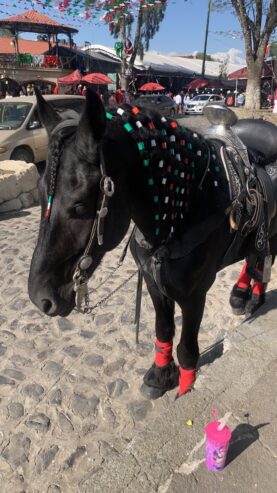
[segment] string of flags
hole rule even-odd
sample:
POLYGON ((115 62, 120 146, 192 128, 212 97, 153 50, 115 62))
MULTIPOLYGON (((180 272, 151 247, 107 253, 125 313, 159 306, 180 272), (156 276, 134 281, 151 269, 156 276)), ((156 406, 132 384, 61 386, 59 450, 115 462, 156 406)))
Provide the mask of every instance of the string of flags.
POLYGON ((76 25, 82 26, 84 22, 96 25, 100 25, 104 23, 109 26, 110 33, 113 33, 119 30, 121 24, 124 19, 125 24, 131 25, 135 20, 140 12, 150 13, 170 4, 177 4, 177 1, 169 0, 97 0, 93 1, 83 0, 18 0, 18 2, 6 0, 7 1, 0 1, 0 16, 7 17, 18 14, 18 10, 21 6, 23 11, 32 8, 61 22, 66 23, 70 22, 76 25))

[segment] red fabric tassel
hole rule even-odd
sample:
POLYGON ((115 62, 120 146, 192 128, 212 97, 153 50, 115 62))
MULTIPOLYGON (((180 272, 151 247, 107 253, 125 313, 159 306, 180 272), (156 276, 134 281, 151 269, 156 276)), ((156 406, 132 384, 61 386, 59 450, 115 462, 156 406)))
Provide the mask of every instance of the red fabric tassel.
POLYGON ((242 269, 241 273, 237 281, 237 286, 240 288, 244 289, 250 286, 251 281, 251 277, 246 273, 247 267, 247 262, 245 262, 242 269))
POLYGON ((158 366, 165 366, 170 363, 170 362, 172 358, 172 352, 173 344, 172 340, 168 342, 161 342, 156 339, 155 344, 155 364, 158 366))
POLYGON ((178 395, 179 397, 189 391, 191 387, 194 383, 196 379, 196 370, 194 369, 184 369, 180 367, 179 368, 179 388, 178 395))

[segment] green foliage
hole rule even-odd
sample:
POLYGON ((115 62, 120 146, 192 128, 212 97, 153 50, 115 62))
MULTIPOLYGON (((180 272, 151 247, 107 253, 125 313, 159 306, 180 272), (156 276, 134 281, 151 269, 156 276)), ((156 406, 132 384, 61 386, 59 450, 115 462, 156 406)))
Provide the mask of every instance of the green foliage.
POLYGON ((13 37, 12 33, 8 30, 4 29, 0 29, 0 37, 3 37, 8 38, 13 37))
POLYGON ((228 63, 229 59, 227 56, 226 59, 220 62, 219 69, 219 77, 223 79, 227 79, 228 77, 228 63))
MULTIPOLYGON (((203 60, 204 56, 204 53, 202 52, 197 52, 197 54, 195 56, 196 60, 197 59, 203 60)), ((205 58, 206 61, 214 61, 214 58, 211 56, 207 54, 205 58)))

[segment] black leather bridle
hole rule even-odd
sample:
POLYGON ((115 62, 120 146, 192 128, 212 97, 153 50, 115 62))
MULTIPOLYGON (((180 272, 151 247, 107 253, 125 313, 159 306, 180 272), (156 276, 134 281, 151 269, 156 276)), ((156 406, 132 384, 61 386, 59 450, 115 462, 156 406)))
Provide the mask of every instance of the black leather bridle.
MULTIPOLYGON (((73 276, 75 296, 75 301, 77 309, 80 310, 84 299, 88 304, 88 293, 87 284, 89 279, 88 270, 91 266, 93 262, 93 258, 91 252, 91 248, 96 241, 100 247, 103 243, 104 225, 105 219, 108 213, 108 206, 110 198, 114 195, 114 190, 115 188, 113 180, 107 175, 105 162, 102 147, 100 150, 100 168, 101 176, 99 184, 99 192, 96 215, 94 220, 92 226, 88 242, 84 251, 77 263, 73 276)), ((61 137, 64 140, 75 132, 79 124, 79 120, 75 119, 70 119, 59 123, 51 132, 51 136, 61 133, 63 129, 67 128, 69 130, 61 137)))

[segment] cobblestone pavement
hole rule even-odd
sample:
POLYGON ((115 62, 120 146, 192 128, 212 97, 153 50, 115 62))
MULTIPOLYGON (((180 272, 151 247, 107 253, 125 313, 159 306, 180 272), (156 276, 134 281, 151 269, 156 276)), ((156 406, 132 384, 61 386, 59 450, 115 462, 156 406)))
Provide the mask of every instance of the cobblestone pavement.
MULTIPOLYGON (((133 321, 136 280, 132 279, 125 288, 115 294, 104 307, 98 310, 94 317, 73 313, 67 318, 49 318, 41 314, 30 302, 27 292, 28 269, 37 234, 40 214, 39 208, 35 207, 25 211, 1 216, 0 225, 1 278, 0 299, 1 308, 0 315, 0 475, 1 493, 77 493, 79 484, 92 469, 96 468, 108 458, 121 452, 137 432, 144 429, 148 419, 159 415, 175 397, 175 390, 154 402, 145 400, 140 393, 141 377, 153 362, 154 314, 149 296, 143 292, 140 345, 136 347, 133 321)), ((229 292, 238 272, 238 266, 234 266, 219 273, 217 281, 208 294, 206 308, 200 335, 200 345, 202 352, 240 322, 238 318, 232 316, 228 304, 229 292)), ((97 292, 97 299, 106 294, 136 270, 129 253, 125 263, 108 284, 97 292)), ((122 250, 122 245, 107 256, 89 284, 95 286, 111 272, 122 250)), ((177 309, 176 316, 177 331, 176 342, 180 334, 180 314, 177 309)))

